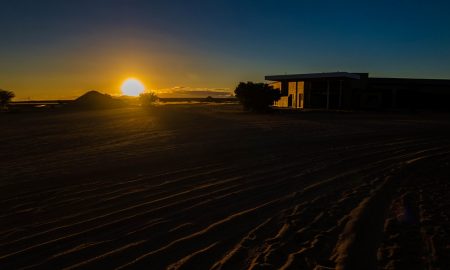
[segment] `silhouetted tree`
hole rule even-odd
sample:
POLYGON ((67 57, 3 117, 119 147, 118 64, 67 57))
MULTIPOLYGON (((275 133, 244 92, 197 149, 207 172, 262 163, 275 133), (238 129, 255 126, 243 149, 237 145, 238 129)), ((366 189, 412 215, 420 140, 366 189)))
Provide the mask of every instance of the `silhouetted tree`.
POLYGON ((0 109, 4 109, 11 101, 15 96, 14 92, 0 89, 0 109))
POLYGON ((269 106, 273 104, 273 102, 279 100, 281 95, 280 92, 269 85, 264 83, 257 83, 249 82, 245 83, 241 81, 235 90, 236 96, 245 109, 243 110, 264 111, 269 110, 269 106))
POLYGON ((154 105, 158 100, 159 99, 155 92, 148 92, 140 94, 139 99, 141 103, 142 106, 146 107, 154 105))

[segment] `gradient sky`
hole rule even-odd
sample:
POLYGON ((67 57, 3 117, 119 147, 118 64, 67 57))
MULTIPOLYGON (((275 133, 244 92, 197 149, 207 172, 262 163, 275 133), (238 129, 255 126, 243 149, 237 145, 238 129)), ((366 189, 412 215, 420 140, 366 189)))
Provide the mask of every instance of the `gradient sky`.
POLYGON ((132 76, 142 80, 147 88, 175 95, 185 95, 191 91, 204 95, 209 91, 232 92, 239 81, 264 81, 264 75, 275 74, 339 71, 368 72, 373 76, 439 78, 450 78, 450 4, 446 1, 319 1, 213 0, 209 1, 191 0, 34 0, 0 0, 0 88, 14 91, 19 99, 73 98, 91 89, 118 95, 123 79, 132 76))

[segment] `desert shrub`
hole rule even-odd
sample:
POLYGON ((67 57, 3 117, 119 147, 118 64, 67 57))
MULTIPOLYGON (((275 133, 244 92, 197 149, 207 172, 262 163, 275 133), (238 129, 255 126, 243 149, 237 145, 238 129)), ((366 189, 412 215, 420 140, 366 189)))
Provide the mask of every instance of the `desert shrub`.
POLYGON ((14 92, 0 89, 0 109, 5 109, 7 106, 15 96, 14 92))
POLYGON ((158 100, 159 99, 155 92, 147 92, 145 93, 140 94, 139 99, 142 106, 146 107, 154 105, 158 100))
POLYGON ((274 101, 280 100, 280 92, 269 85, 264 83, 257 83, 249 82, 245 83, 241 81, 235 90, 236 97, 243 106, 244 110, 259 111, 267 111, 274 101))

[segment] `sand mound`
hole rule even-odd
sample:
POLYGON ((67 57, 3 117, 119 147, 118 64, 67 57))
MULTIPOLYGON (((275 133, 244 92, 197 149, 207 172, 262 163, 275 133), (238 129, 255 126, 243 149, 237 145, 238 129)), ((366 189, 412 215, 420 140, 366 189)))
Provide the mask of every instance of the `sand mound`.
POLYGON ((70 107, 89 109, 95 109, 116 108, 125 106, 124 102, 116 99, 107 94, 103 94, 97 91, 90 91, 77 98, 74 102, 70 104, 70 107))

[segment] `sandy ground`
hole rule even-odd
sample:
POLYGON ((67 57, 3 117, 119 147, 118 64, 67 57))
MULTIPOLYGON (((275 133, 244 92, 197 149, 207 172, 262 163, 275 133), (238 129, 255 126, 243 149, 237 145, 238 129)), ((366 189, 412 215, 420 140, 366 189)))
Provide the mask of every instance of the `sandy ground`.
POLYGON ((450 119, 447 115, 413 114, 346 114, 318 113, 259 115, 243 113, 235 105, 171 105, 147 111, 136 108, 70 113, 31 113, 0 115, 0 269, 79 269, 129 269, 134 268, 167 269, 447 269, 450 264, 450 119))

